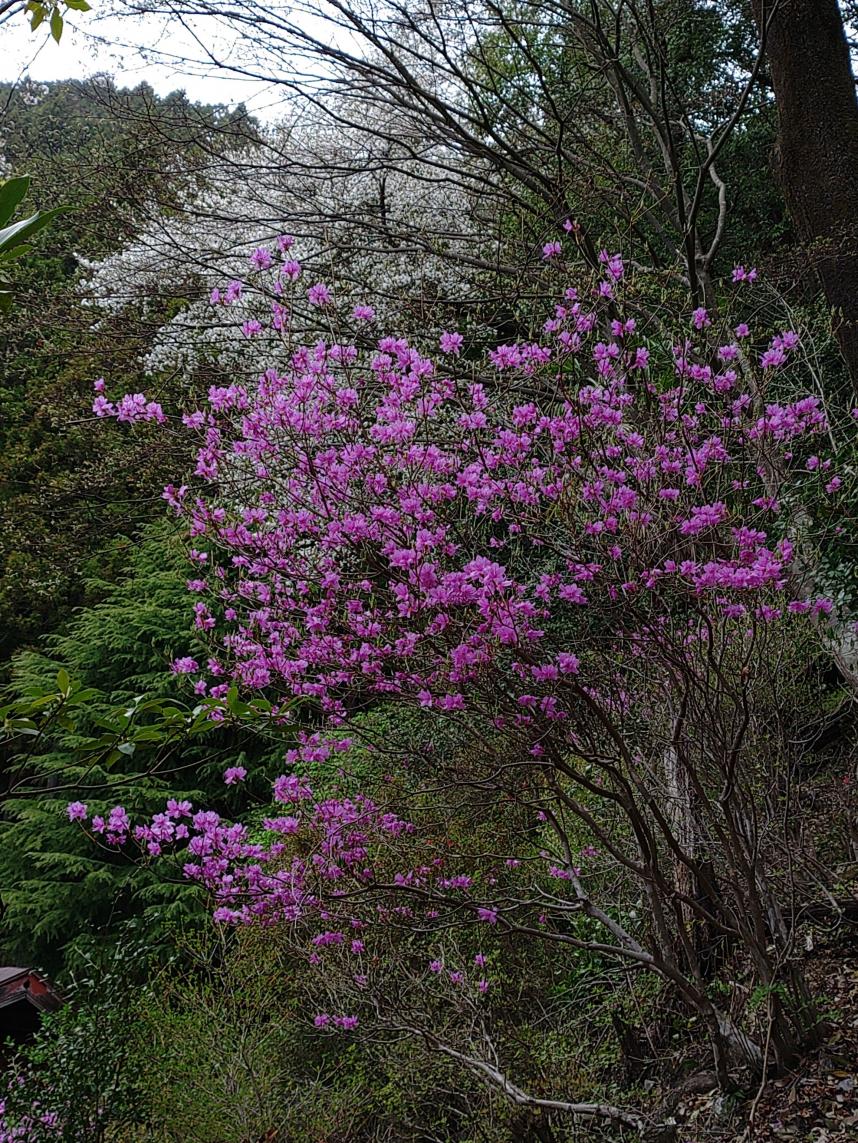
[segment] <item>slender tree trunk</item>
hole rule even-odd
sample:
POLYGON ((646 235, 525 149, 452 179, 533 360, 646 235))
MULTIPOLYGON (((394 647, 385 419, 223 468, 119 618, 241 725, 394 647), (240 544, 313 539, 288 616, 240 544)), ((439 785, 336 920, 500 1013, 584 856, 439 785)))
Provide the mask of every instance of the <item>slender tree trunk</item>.
MULTIPOLYGON (((693 810, 693 794, 688 777, 674 743, 670 743, 665 749, 663 758, 666 800, 665 805, 665 815, 675 838, 685 855, 692 860, 696 857, 696 826, 693 810)), ((697 895, 696 879, 689 865, 674 857, 674 885, 677 891, 685 897, 693 900, 697 895)), ((690 905, 681 904, 679 908, 682 923, 688 932, 692 932, 694 918, 690 905)))
POLYGON ((843 23, 837 0, 752 0, 758 26, 767 28, 767 52, 779 119, 778 173, 788 209, 833 312, 836 337, 858 393, 858 103, 843 23))

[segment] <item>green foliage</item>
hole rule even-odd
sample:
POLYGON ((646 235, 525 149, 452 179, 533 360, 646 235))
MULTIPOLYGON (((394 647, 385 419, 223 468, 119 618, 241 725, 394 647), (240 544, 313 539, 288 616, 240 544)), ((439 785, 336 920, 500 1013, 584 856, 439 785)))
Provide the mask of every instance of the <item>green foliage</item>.
MULTIPOLYGON (((512 1138, 531 1139, 532 1114, 516 1111, 479 1079, 417 1036, 381 1033, 363 1042, 316 1030, 312 1020, 325 985, 308 981, 305 960, 284 929, 262 932, 222 930, 190 933, 173 931, 174 957, 164 961, 144 938, 121 942, 113 953, 83 956, 66 989, 67 1008, 48 1019, 33 1045, 20 1052, 14 1064, 26 1082, 11 1102, 13 1114, 37 1105, 56 1114, 68 1141, 145 1139, 157 1143, 305 1143, 326 1138, 346 1143, 381 1143, 385 1140, 505 1143, 512 1138)), ((568 1093, 597 1088, 609 1094, 617 1078, 617 1053, 609 1016, 635 1004, 635 1012, 654 1011, 655 998, 632 997, 620 980, 583 974, 562 1002, 547 993, 560 971, 560 958, 538 946, 526 951, 499 950, 495 998, 489 997, 473 1034, 479 1049, 480 1027, 490 1028, 503 1063, 531 1090, 548 1095, 561 1083, 568 1093)), ((450 1041, 459 1033, 462 1014, 453 997, 437 1007, 435 1030, 450 1041)), ((576 1135, 558 1120, 551 1139, 564 1143, 576 1135)))
POLYGON ((3 267, 31 251, 30 239, 51 222, 62 209, 39 211, 27 218, 11 221, 18 207, 27 194, 30 186, 30 176, 21 176, 0 182, 0 310, 7 310, 11 305, 13 294, 7 279, 3 274, 3 267))
POLYGON ((320 1093, 312 1078, 324 1056, 313 1043, 312 1027, 296 1013, 295 965, 270 950, 266 955, 231 933, 209 935, 184 944, 182 962, 165 967, 154 982, 152 1001, 141 1015, 137 1047, 152 1059, 145 1082, 150 1118, 168 1140, 219 1143, 226 1139, 261 1138, 273 1128, 278 1139, 287 1122, 298 1123, 314 1110, 320 1093), (297 1081, 302 1075, 309 1081, 303 1091, 297 1081))
MULTIPOLYGON (((501 241, 506 243, 506 261, 520 263, 522 250, 533 250, 557 235, 558 222, 569 212, 598 243, 640 258, 651 273, 668 279, 675 265, 676 248, 681 239, 672 208, 672 176, 665 171, 665 158, 638 101, 632 98, 631 114, 638 118, 640 155, 618 125, 617 91, 594 81, 595 66, 571 21, 552 20, 527 0, 504 4, 494 31, 480 28, 480 47, 467 62, 478 89, 474 118, 484 116, 527 155, 543 147, 543 169, 556 188, 557 201, 547 210, 544 194, 509 177, 510 201, 501 216, 501 241), (665 186, 665 200, 655 208, 644 189, 646 172, 665 186), (543 133, 536 137, 524 125, 528 119, 538 122, 543 133)), ((616 11, 616 44, 612 46, 629 75, 639 75, 637 55, 659 60, 653 75, 663 74, 666 112, 673 121, 677 165, 690 189, 700 155, 677 125, 693 123, 702 135, 726 123, 756 62, 758 36, 750 4, 701 4, 695 0, 661 0, 644 8, 616 11)), ((735 262, 758 262, 770 270, 789 262, 795 239, 771 165, 777 131, 777 112, 765 81, 753 86, 747 110, 719 154, 717 170, 728 189, 728 225, 712 268, 714 279, 728 274, 735 262)), ((700 222, 701 236, 708 244, 717 228, 717 194, 707 178, 700 222)), ((571 5, 588 17, 599 8, 609 28, 615 22, 602 5, 571 5)), ((522 270, 517 289, 533 285, 522 270)), ((505 298, 517 287, 505 282, 505 298)))
POLYGON ((233 815, 270 798, 270 780, 279 770, 283 747, 277 736, 266 738, 250 720, 254 712, 246 703, 215 724, 208 717, 208 704, 190 694, 180 697, 168 663, 193 649, 183 552, 167 524, 149 527, 136 541, 117 540, 109 554, 116 563, 128 561, 128 570, 118 581, 90 580, 86 591, 97 602, 79 611, 64 633, 46 638, 41 651, 20 652, 12 661, 6 705, 0 711, 5 724, 6 794, 0 830, 0 874, 5 908, 0 926, 8 950, 18 957, 57 964, 59 950, 87 933, 108 936, 119 921, 141 914, 157 932, 181 918, 204 916, 203 903, 189 884, 91 841, 64 813, 69 800, 82 799, 98 814, 120 802, 131 811, 157 811, 170 796, 202 801, 233 815), (223 786, 223 769, 244 762, 252 775, 233 791, 223 786))
MULTIPOLYGON (((182 199, 199 166, 252 131, 243 112, 193 105, 179 92, 161 100, 146 85, 125 92, 103 77, 90 83, 0 85, 3 161, 15 175, 29 171, 34 205, 43 209, 61 202, 70 208, 32 238, 31 256, 9 264, 9 289, 14 291, 15 307, 3 317, 0 341, 0 655, 4 656, 58 624, 83 597, 82 584, 98 572, 104 543, 162 515, 162 485, 184 466, 188 457, 156 432, 131 432, 96 421, 91 412, 93 380, 102 375, 121 377, 130 391, 151 387, 141 376, 141 361, 162 318, 156 306, 134 323, 124 313, 107 315, 95 324, 85 285, 87 264, 121 248, 144 222, 153 203, 169 211, 182 199)), ((176 378, 164 378, 157 395, 166 402, 188 398, 176 378)))
MULTIPOLYGON (((153 328, 185 305, 185 297, 155 299, 143 314, 104 314, 94 326, 83 286, 85 262, 117 250, 144 220, 153 199, 169 213, 198 177, 197 160, 226 148, 244 129, 220 108, 195 108, 181 94, 160 100, 147 87, 120 93, 108 80, 93 89, 66 82, 28 91, 28 99, 6 88, 3 153, 11 170, 31 172, 38 203, 68 202, 73 210, 41 210, 11 223, 30 189, 29 175, 0 184, 0 299, 17 301, 5 320, 0 359, 0 651, 10 655, 1 705, 0 936, 7 959, 73 970, 63 1010, 48 1019, 11 1067, 25 1082, 9 1104, 13 1117, 35 1105, 57 1113, 66 1140, 245 1143, 246 1141, 566 1140, 580 1136, 559 1116, 541 1132, 543 1121, 511 1106, 436 1048, 420 1027, 462 1051, 499 1060, 513 1080, 535 1096, 623 1100, 639 1078, 629 1058, 629 1042, 648 1044, 647 1083, 661 1082, 659 1068, 707 1066, 687 1013, 670 1008, 660 980, 611 965, 592 949, 578 947, 599 933, 595 920, 570 907, 563 933, 570 945, 552 944, 466 920, 444 937, 444 956, 471 971, 476 953, 487 955, 491 980, 486 996, 466 999, 439 980, 425 987, 429 948, 419 931, 368 927, 364 957, 372 981, 371 1001, 348 949, 320 973, 308 971, 306 937, 284 927, 238 933, 208 929, 207 903, 167 862, 135 861, 68 822, 66 805, 77 798, 102 814, 118 802, 134 816, 160 810, 168 797, 189 798, 244 822, 260 822, 287 743, 266 717, 266 703, 230 690, 222 723, 209 719, 210 704, 177 679, 168 664, 177 655, 207 655, 195 640, 185 583, 187 564, 173 528, 161 520, 160 485, 186 462, 155 430, 99 425, 90 417, 91 382, 102 371, 142 389, 140 362, 153 328), (313 1013, 361 1010, 361 1036, 349 1039, 314 1030, 313 1013), (249 780, 233 789, 222 784, 226 766, 247 765, 249 780)), ((457 729, 391 703, 364 710, 353 724, 360 741, 348 754, 348 769, 313 777, 318 795, 379 791, 392 805, 407 804, 422 836, 495 884, 540 895, 552 834, 536 820, 526 786, 504 798, 478 780, 484 756, 500 756, 465 720, 457 729), (522 853, 522 869, 492 868, 489 856, 522 853)), ((543 107, 547 89, 595 150, 633 187, 639 165, 629 148, 616 145, 615 106, 604 94, 590 105, 575 102, 593 76, 571 38, 527 19, 532 5, 508 7, 519 41, 487 41, 470 66, 498 88, 485 104, 495 118, 543 107)), ((659 48, 669 71, 677 121, 684 115, 704 125, 722 120, 737 83, 754 62, 748 6, 663 0, 665 36, 659 48)), ((760 260, 779 286, 791 285, 793 239, 767 160, 775 137, 775 112, 764 86, 717 162, 731 195, 729 227, 719 256, 719 274, 736 261, 760 260)), ((579 221, 610 244, 644 250, 652 272, 643 276, 641 328, 671 322, 674 253, 630 192, 618 203, 617 183, 591 176, 585 165, 565 164, 557 201, 583 204, 579 221)), ((768 707, 772 721, 788 712, 791 732, 801 738, 817 716, 796 678, 819 669, 805 645, 772 649, 781 666, 768 707)), ((500 223, 502 245, 536 250, 558 221, 535 192, 518 190, 500 223)), ((608 900, 607 914, 640 935, 649 921, 639 895, 616 871, 587 870, 587 887, 608 900)), ((512 339, 533 320, 539 280, 523 273, 485 322, 512 339)), ((854 552, 847 536, 820 580, 845 611, 858 597, 854 552)), ((838 392, 840 365, 828 338, 806 338, 827 396, 838 392)), ((28 3, 34 28, 46 21, 58 41, 65 9, 88 10, 86 0, 28 3)), ((841 527, 815 476, 801 493, 828 528, 841 527)), ((758 321, 780 329, 785 302, 757 286, 758 321)), ((757 988, 746 1002, 762 1021, 784 985, 757 988)), ((823 329, 822 312, 803 296, 790 325, 823 329)), ((735 993, 734 966, 705 984, 712 997, 735 993)), ((159 398, 183 397, 182 382, 156 378, 159 398)), ((391 851, 390 876, 422 857, 391 851)), ((773 732, 762 719, 752 739, 762 755, 773 732)), ((856 462, 842 450, 838 473, 854 483, 856 462)), ((715 229, 714 196, 704 212, 703 231, 715 229)), ((567 827, 573 849, 591 838, 567 827)))
POLYGON ((146 947, 139 942, 123 942, 105 956, 88 956, 66 982, 63 991, 64 1007, 45 1017, 33 1041, 20 1048, 3 1073, 10 1079, 4 1092, 7 1123, 26 1127, 26 1138, 34 1143, 60 1139, 64 1143, 101 1143, 109 1139, 127 1138, 122 1130, 143 1120, 144 1090, 140 1068, 129 1066, 129 1053, 135 1043, 136 1029, 135 1016, 149 995, 145 983, 146 947), (58 1115, 60 1127, 52 1119, 58 1115))
POLYGON ((27 0, 26 10, 30 15, 30 25, 32 31, 36 31, 46 19, 49 24, 51 35, 58 45, 61 39, 64 26, 63 7, 68 11, 88 12, 92 8, 86 0, 50 0, 46 3, 41 0, 27 0))

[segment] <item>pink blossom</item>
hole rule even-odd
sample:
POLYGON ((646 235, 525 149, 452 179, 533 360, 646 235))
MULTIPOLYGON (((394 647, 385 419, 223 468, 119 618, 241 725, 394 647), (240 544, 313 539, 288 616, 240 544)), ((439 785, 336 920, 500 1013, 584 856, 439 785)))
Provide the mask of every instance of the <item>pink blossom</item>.
POLYGON ((715 527, 727 517, 727 507, 723 500, 710 505, 694 506, 691 510, 691 516, 681 522, 679 531, 684 535, 695 535, 705 530, 715 527))
POLYGON ((693 312, 692 317, 695 329, 700 330, 711 325, 711 320, 705 307, 699 307, 693 312))
POLYGON ((114 405, 106 399, 103 395, 99 394, 92 403, 92 410, 97 417, 112 417, 116 415, 116 410, 114 405))
POLYGON ((757 277, 757 272, 756 268, 751 268, 747 270, 744 265, 736 265, 732 272, 732 283, 744 282, 753 283, 757 277))
MULTIPOLYGON (((743 370, 721 367, 744 356, 735 345, 653 342, 659 376, 635 373, 651 360, 623 306, 623 259, 602 250, 599 273, 559 292, 537 336, 512 339, 453 369, 401 335, 349 343, 353 322, 338 330, 336 310, 316 317, 312 336, 277 353, 261 376, 218 381, 202 409, 187 413, 181 428, 197 451, 194 488, 168 486, 164 496, 192 535, 193 623, 214 646, 204 680, 189 655, 172 664, 217 701, 230 693, 270 696, 272 722, 289 729, 284 771, 273 783, 277 811, 240 823, 176 800, 132 825, 122 806, 90 822, 101 843, 177 860, 187 877, 212 897, 212 913, 222 925, 285 925, 303 941, 308 964, 358 982, 370 925, 446 933, 457 918, 504 928, 524 915, 522 884, 545 882, 538 923, 567 931, 570 903, 562 885, 580 874, 574 862, 550 857, 524 877, 525 862, 484 838, 447 845, 443 815, 427 813, 426 788, 453 771, 434 729, 473 730, 491 774, 499 761, 510 791, 521 774, 523 802, 512 792, 516 826, 547 839, 570 811, 549 780, 562 759, 572 799, 578 772, 587 802, 617 793, 601 748, 650 796, 649 757, 636 769, 637 734, 658 734, 659 698, 688 667, 696 677, 715 643, 722 662, 740 661, 763 627, 831 613, 832 601, 789 599, 796 545, 764 514, 777 510, 769 462, 800 486, 802 457, 825 444, 825 409, 812 394, 758 400, 743 370), (366 737, 366 711, 388 705, 413 713, 414 738, 373 749, 366 737), (366 772, 379 774, 383 805, 358 790, 366 772), (415 823, 401 817, 397 803, 422 807, 415 823)), ((771 367, 794 354, 798 335, 785 329, 769 345, 771 367)), ((283 297, 301 270, 291 260, 271 270, 283 297)), ((357 1017, 320 1014, 313 1023, 345 1031, 357 1017)), ((806 469, 838 482, 828 459, 810 457, 806 469)), ((464 346, 460 334, 444 331, 439 349, 452 356, 464 346)), ((427 974, 445 974, 444 961, 426 954, 427 974)), ((128 411, 147 413, 147 398, 132 394, 128 411)), ((244 779, 244 767, 229 767, 223 781, 244 779)), ((705 330, 709 315, 698 310, 693 323, 705 330)), ((449 973, 450 984, 465 984, 465 972, 449 973)), ((599 853, 585 844, 581 860, 599 853)))
POLYGON ((604 265, 610 278, 618 282, 624 275, 624 265, 623 260, 620 254, 611 254, 606 250, 601 250, 598 256, 599 262, 604 265))
POLYGON ((259 270, 267 270, 272 266, 273 260, 271 253, 267 248, 257 248, 250 256, 249 260, 252 267, 259 270))
POLYGON ((463 337, 460 333, 444 331, 440 336, 440 348, 443 353, 453 356, 458 356, 461 351, 463 343, 463 337))
POLYGON ((327 286, 322 283, 317 283, 309 288, 307 295, 308 300, 311 305, 318 307, 323 307, 328 305, 332 302, 332 297, 327 286))

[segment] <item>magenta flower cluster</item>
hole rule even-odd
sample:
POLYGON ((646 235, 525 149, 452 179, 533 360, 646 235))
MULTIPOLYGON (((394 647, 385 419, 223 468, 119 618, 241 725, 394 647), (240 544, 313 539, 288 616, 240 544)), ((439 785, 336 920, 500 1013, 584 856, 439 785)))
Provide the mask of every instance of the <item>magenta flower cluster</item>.
MULTIPOLYGON (((640 336, 635 318, 621 312, 627 274, 621 256, 602 251, 598 278, 583 288, 564 285, 539 338, 495 346, 481 359, 465 359, 461 334, 447 330, 440 336, 441 363, 404 338, 382 336, 371 351, 331 339, 293 348, 252 385, 212 387, 207 404, 182 419, 198 440, 195 490, 168 486, 164 497, 210 554, 194 553, 207 575, 190 581, 195 626, 202 634, 216 629, 223 652, 208 662, 212 696, 226 693, 226 681, 314 706, 325 728, 303 737, 273 791, 286 812, 268 817, 258 833, 186 803, 171 803, 150 821, 133 827, 121 806, 103 820, 75 801, 67 813, 116 846, 132 840, 154 857, 170 846, 183 852, 184 874, 213 893, 216 919, 233 923, 334 919, 313 935, 312 958, 334 948, 363 957, 357 911, 329 906, 345 886, 377 886, 384 860, 415 827, 366 796, 315 799, 308 773, 327 773, 352 742, 342 733, 356 704, 392 698, 444 718, 474 717, 516 742, 535 763, 576 752, 580 725, 603 709, 621 720, 633 712, 635 697, 616 674, 618 661, 657 662, 668 626, 691 647, 717 627, 723 641, 749 639, 759 626, 828 614, 829 600, 790 597, 788 586, 795 549, 779 516, 785 482, 823 479, 827 493, 836 496, 840 478, 817 456, 828 422, 815 395, 784 402, 769 397, 799 344, 795 332, 784 329, 753 357, 702 308, 690 315, 684 339, 673 345, 640 336)), ((473 873, 429 856, 390 875, 392 886, 427 894, 430 919, 455 894, 475 924, 503 929, 507 909, 473 873)), ((282 259, 292 244, 253 255, 254 269, 274 272, 279 293, 302 278, 300 263, 282 259)), ((546 854, 544 872, 553 885, 578 882, 582 868, 546 854)), ((304 296, 335 322, 338 302, 328 287, 316 283, 304 296)), ((318 1014, 317 1027, 353 1028, 356 1017, 318 1014)), ((548 243, 546 273, 562 272, 559 243, 548 243)), ((176 674, 196 673, 198 661, 186 656, 172 664, 176 674)), ((223 777, 230 786, 246 777, 243 767, 229 767, 223 777)), ((371 306, 350 309, 352 320, 373 321, 371 306)), ((241 293, 235 282, 216 301, 227 305, 241 293)), ((756 273, 737 266, 734 281, 752 283, 756 273)), ((124 399, 99 413, 119 417, 124 399)), ((747 325, 738 325, 735 338, 752 337, 747 325)))
MULTIPOLYGON (((274 799, 289 808, 286 813, 267 817, 263 823, 264 844, 252 840, 248 826, 224 821, 215 811, 195 810, 190 801, 169 800, 164 811, 154 815, 147 823, 133 826, 123 806, 111 808, 107 820, 97 814, 89 819, 87 806, 77 802, 68 807, 69 819, 82 821, 94 834, 103 834, 108 845, 120 847, 133 842, 153 858, 179 845, 184 854, 183 874, 212 892, 216 905, 214 919, 228 923, 299 919, 308 914, 317 915, 320 898, 316 886, 319 881, 335 884, 348 874, 365 883, 372 879, 371 847, 380 840, 394 838, 414 830, 412 825, 363 796, 315 800, 308 782, 292 774, 280 777, 275 784, 274 799), (313 856, 300 856, 289 840, 299 835, 313 856)), ((311 737, 297 754, 305 762, 318 754, 320 743, 311 737)), ((344 934, 326 932, 315 936, 315 945, 340 944, 344 934)), ((228 769, 225 780, 241 780, 243 767, 228 769)), ((348 749, 348 739, 322 749, 348 749)), ((352 941, 352 953, 362 952, 361 941, 352 941)))

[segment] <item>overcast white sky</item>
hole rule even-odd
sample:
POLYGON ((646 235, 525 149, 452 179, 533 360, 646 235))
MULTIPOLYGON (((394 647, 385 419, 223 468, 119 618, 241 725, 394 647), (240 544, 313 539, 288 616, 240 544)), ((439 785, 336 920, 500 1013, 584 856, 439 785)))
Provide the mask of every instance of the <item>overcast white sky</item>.
POLYGON ((99 72, 110 72, 121 86, 134 86, 146 80, 161 96, 182 88, 193 100, 233 104, 243 101, 251 111, 263 118, 275 117, 281 113, 282 94, 274 87, 255 82, 233 79, 221 72, 206 76, 159 64, 147 63, 130 47, 116 46, 124 42, 139 42, 162 47, 178 56, 195 54, 189 43, 186 53, 173 31, 170 43, 152 44, 151 37, 158 32, 150 21, 138 30, 126 20, 98 18, 94 9, 91 13, 69 12, 59 46, 49 36, 45 24, 33 34, 25 17, 19 16, 0 26, 0 81, 16 81, 27 73, 33 80, 82 79, 99 72))

